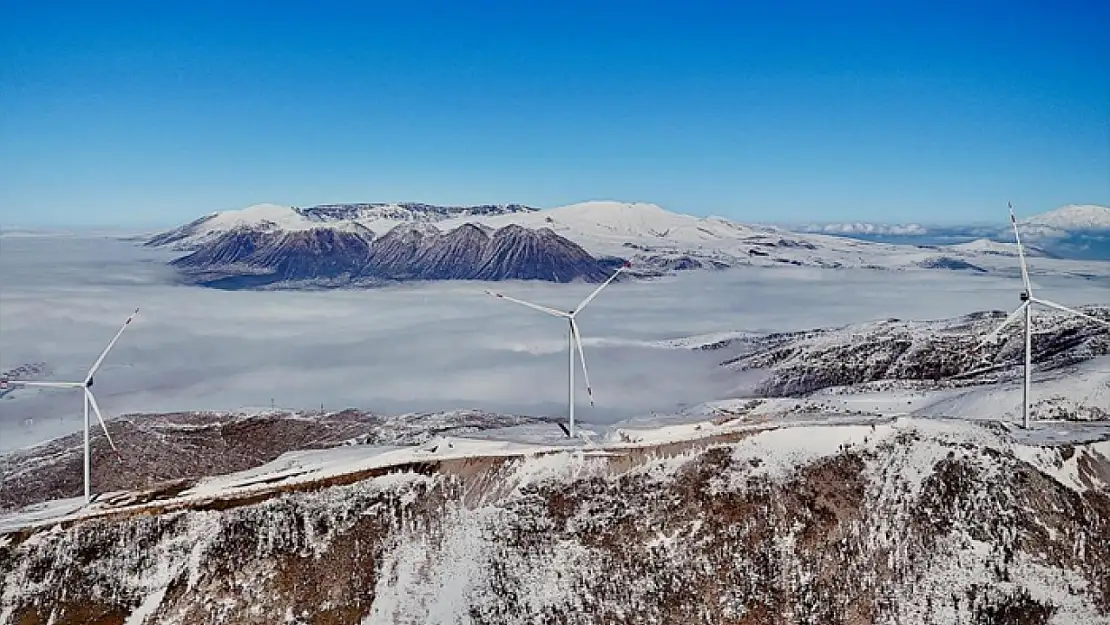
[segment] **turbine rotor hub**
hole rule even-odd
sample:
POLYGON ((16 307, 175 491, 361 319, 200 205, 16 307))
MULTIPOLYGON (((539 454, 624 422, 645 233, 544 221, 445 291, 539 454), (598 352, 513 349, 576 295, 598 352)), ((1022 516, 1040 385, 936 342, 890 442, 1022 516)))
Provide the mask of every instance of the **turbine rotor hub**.
POLYGON ((1030 295, 1027 291, 1023 291, 1020 295, 1020 299, 1022 302, 1026 302, 1030 299, 1030 295))

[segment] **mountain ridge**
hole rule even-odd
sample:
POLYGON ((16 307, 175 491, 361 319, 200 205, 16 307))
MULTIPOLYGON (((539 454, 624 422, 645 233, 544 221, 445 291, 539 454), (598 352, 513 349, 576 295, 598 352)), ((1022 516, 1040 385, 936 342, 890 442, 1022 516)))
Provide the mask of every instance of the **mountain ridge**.
POLYGON ((1044 446, 1019 441, 996 425, 919 419, 891 419, 866 423, 736 427, 717 435, 667 443, 611 444, 593 454, 530 445, 502 446, 463 437, 442 438, 381 461, 356 446, 292 456, 258 470, 217 479, 224 491, 189 482, 153 491, 108 494, 89 512, 0 534, 0 623, 47 622, 59 625, 150 620, 183 624, 289 621, 288 615, 340 624, 414 622, 522 623, 717 623, 721 617, 769 622, 782 613, 806 622, 891 624, 1105 622, 1110 611, 1110 534, 1103 520, 1110 476, 1110 449, 1104 441, 1044 446))
POLYGON ((597 283, 609 277, 611 263, 596 259, 579 246, 547 229, 532 230, 512 225, 492 231, 469 223, 444 233, 432 223, 401 223, 378 237, 360 224, 337 229, 325 227, 291 230, 262 230, 240 227, 213 238, 193 252, 170 262, 191 282, 218 288, 248 288, 322 286, 326 287, 417 280, 486 280, 537 279, 567 282, 578 280, 597 283))
MULTIPOLYGON (((1083 260, 1110 260, 1110 207, 1092 204, 1062 206, 1018 221, 1023 243, 1047 256, 1083 260)), ((1013 228, 999 220, 999 225, 972 224, 964 225, 927 225, 916 223, 879 223, 869 222, 815 223, 781 226, 791 231, 810 234, 823 234, 867 241, 908 245, 964 245, 980 240, 1003 244, 1014 244, 1013 228)))
MULTIPOLYGON (((597 280, 597 269, 629 261, 644 275, 660 275, 682 270, 788 266, 906 271, 919 270, 987 273, 1000 267, 1009 272, 1013 251, 1003 244, 975 241, 953 245, 903 245, 824 234, 795 233, 772 226, 742 224, 720 217, 699 217, 670 212, 655 204, 641 202, 594 201, 541 210, 517 204, 446 207, 418 204, 349 204, 302 208, 262 205, 211 215, 151 238, 146 245, 192 251, 192 256, 173 261, 189 282, 231 288, 329 287, 374 280, 531 279, 561 282, 578 279, 597 280), (507 239, 496 238, 498 264, 479 260, 487 246, 483 232, 489 236, 511 226, 516 234, 508 240, 526 247, 516 251, 504 248, 507 239), (291 256, 339 254, 340 259, 278 259, 282 253, 291 256), (405 237, 435 235, 423 243, 399 240, 403 232, 405 237), (269 257, 252 256, 260 245, 272 249, 269 257), (284 234, 289 247, 282 252, 278 234, 284 234), (434 239, 440 247, 425 249, 434 239), (287 272, 277 266, 301 268, 287 272)), ((1030 256, 1059 257, 1031 243, 1030 256)))

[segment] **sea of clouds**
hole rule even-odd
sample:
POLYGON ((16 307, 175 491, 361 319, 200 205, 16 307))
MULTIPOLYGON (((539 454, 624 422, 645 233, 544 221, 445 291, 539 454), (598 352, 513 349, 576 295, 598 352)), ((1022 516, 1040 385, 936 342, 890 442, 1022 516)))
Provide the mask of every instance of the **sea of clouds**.
MULTIPOLYGON (((173 271, 165 264, 174 254, 141 247, 136 241, 104 236, 20 234, 0 235, 0 373, 26 363, 47 362, 52 380, 78 381, 133 308, 142 310, 96 376, 94 391, 107 418, 127 413, 266 407, 336 410, 351 407, 386 413, 471 408, 526 414, 562 415, 566 409, 566 324, 562 320, 484 295, 487 288, 556 308, 571 309, 595 287, 587 284, 436 282, 365 290, 228 292, 175 284, 173 271)), ((596 406, 588 407, 579 370, 579 419, 604 423, 736 395, 737 379, 717 365, 717 354, 664 348, 656 341, 731 330, 774 331, 834 326, 882 318, 931 319, 990 309, 1010 310, 1019 303, 1020 280, 1013 275, 982 275, 940 271, 827 270, 787 267, 688 272, 657 279, 614 283, 579 316, 596 406)), ((0 396, 0 453, 81 428, 81 398, 77 391, 18 389, 0 396)), ((1056 301, 1075 305, 1110 302, 1109 270, 1094 277, 1034 276, 1056 301)))

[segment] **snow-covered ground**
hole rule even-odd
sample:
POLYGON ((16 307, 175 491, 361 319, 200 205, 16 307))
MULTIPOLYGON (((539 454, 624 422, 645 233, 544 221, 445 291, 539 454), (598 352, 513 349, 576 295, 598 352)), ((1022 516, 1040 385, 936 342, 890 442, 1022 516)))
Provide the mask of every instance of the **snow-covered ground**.
POLYGON ((635 449, 745 433, 755 436, 752 450, 783 465, 830 454, 847 441, 864 442, 876 438, 876 428, 939 432, 989 445, 1028 447, 1020 452, 1026 460, 1059 475, 1055 454, 1039 454, 1035 448, 1066 443, 1094 444, 1092 449, 1110 457, 1110 422, 1038 422, 1028 431, 1003 424, 1002 429, 980 426, 975 419, 927 418, 894 415, 838 413, 834 410, 812 415, 789 410, 789 401, 775 400, 754 407, 736 402, 714 402, 680 415, 638 419, 591 432, 583 439, 571 442, 559 437, 557 429, 532 426, 483 432, 480 436, 438 437, 422 445, 404 446, 347 445, 329 449, 291 452, 259 467, 235 473, 204 478, 191 486, 154 497, 140 492, 103 493, 86 507, 79 498, 48 502, 0 516, 0 534, 92 516, 193 507, 215 500, 230 500, 258 494, 281 492, 303 483, 330 482, 347 476, 351 481, 368 478, 370 471, 415 463, 511 456, 552 457, 551 463, 565 469, 576 455, 621 454, 635 449), (786 458, 782 454, 787 447, 794 456, 806 456, 786 458))

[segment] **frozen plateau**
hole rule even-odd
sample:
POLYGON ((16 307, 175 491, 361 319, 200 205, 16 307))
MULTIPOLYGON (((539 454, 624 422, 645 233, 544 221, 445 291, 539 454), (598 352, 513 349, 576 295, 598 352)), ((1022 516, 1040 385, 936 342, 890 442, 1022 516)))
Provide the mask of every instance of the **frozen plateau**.
MULTIPOLYGON (((517 205, 336 204, 306 209, 269 204, 209 215, 171 231, 125 236, 1 232, 0 375, 14 379, 77 380, 131 308, 143 311, 97 375, 95 388, 120 457, 97 428, 91 432, 93 502, 83 503, 80 397, 28 388, 0 389, 0 625, 403 624, 835 624, 1110 625, 1110 332, 1083 319, 1038 309, 1033 322, 1032 428, 1020 428, 1023 339, 1019 323, 978 345, 1021 302, 1016 246, 992 235, 954 244, 905 245, 855 239, 833 227, 809 233, 677 214, 650 204, 595 202, 544 210, 517 205), (483 295, 489 287, 559 309, 575 305, 625 259, 635 268, 603 292, 580 319, 596 407, 579 395, 580 436, 565 438, 566 325, 483 295)), ((1034 242, 1029 249, 1032 287, 1044 296, 1110 322, 1110 262, 1060 256, 1034 242)), ((1027 220, 1055 230, 1102 227, 1100 207, 1082 207, 1027 220)))

